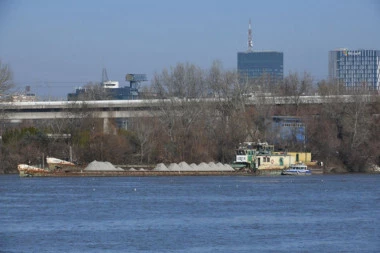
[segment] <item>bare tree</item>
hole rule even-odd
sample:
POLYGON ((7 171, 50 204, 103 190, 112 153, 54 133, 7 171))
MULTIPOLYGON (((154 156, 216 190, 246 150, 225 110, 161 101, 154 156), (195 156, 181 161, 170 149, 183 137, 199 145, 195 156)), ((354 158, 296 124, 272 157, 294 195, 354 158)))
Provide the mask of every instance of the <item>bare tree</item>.
POLYGON ((305 72, 301 78, 298 73, 291 73, 286 77, 284 79, 280 86, 280 91, 279 95, 286 97, 285 101, 291 105, 284 107, 287 109, 285 114, 298 116, 301 99, 301 96, 311 94, 313 90, 313 80, 310 74, 305 72))
POLYGON ((153 118, 139 118, 133 120, 133 132, 136 133, 136 136, 139 142, 140 156, 140 163, 143 163, 143 161, 150 163, 150 154, 153 148, 153 141, 152 143, 153 136, 155 129, 155 119, 153 118))
POLYGON ((206 89, 204 82, 203 72, 200 68, 188 63, 185 64, 179 63, 176 66, 171 68, 170 71, 164 69, 161 74, 155 73, 151 86, 161 100, 160 106, 159 119, 162 125, 162 129, 168 138, 170 142, 166 144, 166 153, 175 159, 185 159, 187 150, 189 150, 190 143, 186 137, 190 135, 195 127, 204 111, 202 102, 198 98, 205 97, 206 89))
POLYGON ((368 97, 363 94, 352 96, 353 101, 345 104, 342 117, 343 133, 342 145, 341 150, 342 158, 346 161, 352 171, 359 171, 364 169, 364 165, 368 157, 365 150, 369 148, 371 141, 371 124, 373 120, 370 111, 368 97))
POLYGON ((79 94, 78 95, 76 99, 77 101, 96 100, 106 100, 110 98, 110 94, 108 93, 108 89, 105 88, 100 85, 100 83, 87 82, 89 83, 85 84, 83 88, 84 92, 79 94))
POLYGON ((239 78, 237 71, 224 71, 222 65, 219 61, 214 61, 206 77, 207 82, 210 92, 213 96, 216 102, 216 105, 209 117, 212 121, 212 124, 208 128, 210 132, 210 136, 215 140, 216 144, 214 148, 217 150, 216 158, 220 161, 230 161, 233 155, 234 147, 239 143, 257 134, 252 123, 252 107, 247 107, 249 97, 253 90, 252 84, 249 79, 239 78))
POLYGON ((346 90, 343 83, 338 81, 339 80, 331 80, 325 81, 327 80, 321 80, 317 85, 317 90, 319 95, 323 96, 338 95, 342 95, 346 94, 346 90))
POLYGON ((165 70, 160 74, 156 74, 153 79, 152 84, 159 97, 163 97, 159 119, 170 141, 167 145, 167 150, 171 150, 169 156, 178 159, 192 157, 196 153, 200 155, 195 149, 206 151, 209 156, 203 156, 222 161, 229 161, 233 153, 234 148, 238 143, 250 138, 258 136, 257 126, 252 122, 252 118, 255 114, 252 106, 247 106, 248 96, 252 91, 252 83, 239 80, 237 71, 225 71, 219 61, 214 61, 209 71, 202 71, 192 65, 179 64, 170 71, 165 70), (193 99, 198 98, 209 98, 205 100, 193 99), (199 143, 205 143, 202 148, 199 143))
POLYGON ((4 100, 3 99, 4 93, 8 91, 12 88, 14 87, 14 83, 12 81, 12 73, 8 65, 2 63, 1 58, 0 60, 0 99, 4 100))
MULTIPOLYGON (((15 86, 12 80, 12 73, 8 65, 2 63, 1 58, 0 61, 0 102, 9 100, 6 93, 15 86)), ((6 121, 7 117, 5 110, 6 108, 8 106, 4 104, 0 106, 0 121, 1 129, 0 134, 5 130, 2 123, 6 121)))
POLYGON ((153 90, 157 93, 159 98, 173 97, 180 98, 195 98, 204 97, 207 91, 204 83, 202 70, 198 67, 192 64, 186 63, 187 64, 179 63, 175 67, 171 67, 170 70, 164 69, 161 74, 155 73, 152 83, 153 90))
POLYGON ((376 157, 379 152, 377 151, 378 145, 378 130, 376 126, 376 105, 379 103, 375 101, 376 96, 370 96, 368 92, 349 96, 334 96, 334 100, 330 101, 328 104, 322 105, 319 116, 314 118, 314 121, 309 123, 309 134, 313 153, 319 156, 324 159, 328 159, 333 163, 350 171, 364 171, 368 162, 376 163, 376 157))

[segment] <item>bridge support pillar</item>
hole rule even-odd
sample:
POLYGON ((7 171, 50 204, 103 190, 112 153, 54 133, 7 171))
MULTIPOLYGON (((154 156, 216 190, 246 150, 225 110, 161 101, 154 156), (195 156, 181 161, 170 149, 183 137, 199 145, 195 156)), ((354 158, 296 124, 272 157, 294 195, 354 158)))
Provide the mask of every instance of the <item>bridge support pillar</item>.
POLYGON ((109 118, 104 118, 103 121, 103 133, 108 134, 116 134, 116 130, 114 126, 113 126, 109 120, 109 118))

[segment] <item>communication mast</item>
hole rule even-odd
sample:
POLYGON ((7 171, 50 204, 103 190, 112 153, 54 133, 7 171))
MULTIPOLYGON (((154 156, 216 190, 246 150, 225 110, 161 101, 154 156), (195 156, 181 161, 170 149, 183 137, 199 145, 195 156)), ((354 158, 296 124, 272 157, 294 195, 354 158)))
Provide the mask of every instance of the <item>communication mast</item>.
POLYGON ((103 68, 102 73, 102 83, 109 81, 106 68, 103 68))
POLYGON ((248 52, 252 52, 253 44, 252 34, 251 23, 251 19, 249 19, 248 35, 248 52))

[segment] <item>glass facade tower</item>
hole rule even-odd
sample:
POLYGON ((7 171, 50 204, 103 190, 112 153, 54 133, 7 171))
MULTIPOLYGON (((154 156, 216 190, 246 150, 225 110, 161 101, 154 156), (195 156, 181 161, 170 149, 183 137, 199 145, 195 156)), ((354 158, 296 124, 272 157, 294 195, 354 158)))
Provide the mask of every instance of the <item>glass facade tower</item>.
POLYGON ((356 90, 360 88, 365 88, 369 90, 380 90, 380 50, 365 50, 361 49, 359 50, 337 49, 339 50, 329 51, 329 78, 332 80, 337 80, 343 83, 348 90, 356 90))
POLYGON ((237 57, 237 67, 240 78, 248 78, 246 79, 258 78, 265 74, 270 75, 273 79, 278 80, 283 80, 283 53, 274 51, 249 51, 247 52, 238 52, 237 57))

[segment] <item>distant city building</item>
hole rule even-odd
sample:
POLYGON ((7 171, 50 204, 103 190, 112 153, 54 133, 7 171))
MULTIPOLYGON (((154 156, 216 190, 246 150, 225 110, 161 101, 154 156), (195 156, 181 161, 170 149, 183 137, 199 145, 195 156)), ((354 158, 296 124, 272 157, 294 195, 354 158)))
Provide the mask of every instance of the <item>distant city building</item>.
POLYGON ((68 101, 85 100, 131 100, 139 98, 139 89, 140 83, 148 80, 145 74, 126 74, 126 81, 130 82, 129 86, 120 87, 118 81, 109 81, 105 70, 103 70, 103 74, 106 78, 103 77, 103 80, 100 86, 95 86, 87 88, 77 88, 75 93, 68 93, 68 101))
POLYGON ((31 93, 31 91, 30 86, 26 86, 25 89, 25 91, 18 94, 15 94, 11 96, 11 101, 14 102, 32 102, 37 101, 36 95, 33 93, 31 93))
POLYGON ((68 96, 68 100, 70 101, 85 100, 131 100, 136 99, 139 97, 139 93, 138 89, 133 88, 129 87, 107 88, 106 88, 102 86, 101 89, 94 89, 93 87, 89 88, 77 88, 74 93, 69 93, 68 96))
POLYGON ((237 66, 238 72, 241 78, 246 79, 258 78, 265 74, 276 80, 283 80, 283 53, 274 51, 253 51, 251 52, 238 52, 237 57, 237 66))
POLYGON ((348 90, 356 90, 363 87, 369 90, 380 90, 380 50, 366 50, 362 49, 358 50, 338 49, 337 50, 329 51, 329 63, 328 68, 330 80, 336 80, 342 82, 348 90))
POLYGON ((13 102, 32 102, 37 101, 36 96, 34 93, 28 93, 24 94, 12 95, 11 100, 13 102))
POLYGON ((290 116, 273 116, 271 122, 269 122, 271 126, 269 129, 271 133, 271 142, 277 145, 287 143, 294 143, 305 144, 306 140, 305 132, 306 128, 301 118, 290 116))
POLYGON ((238 52, 237 57, 237 68, 240 78, 244 80, 258 78, 265 74, 270 76, 274 80, 283 80, 283 53, 275 51, 252 51, 253 45, 252 32, 251 25, 251 21, 249 21, 248 36, 248 48, 247 52, 238 52))

